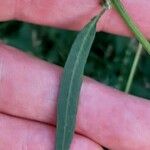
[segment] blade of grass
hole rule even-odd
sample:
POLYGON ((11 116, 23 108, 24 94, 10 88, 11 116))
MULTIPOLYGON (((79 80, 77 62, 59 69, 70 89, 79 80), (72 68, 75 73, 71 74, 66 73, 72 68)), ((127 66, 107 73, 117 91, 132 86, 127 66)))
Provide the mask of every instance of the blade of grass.
POLYGON ((100 17, 102 16, 106 9, 106 7, 104 7, 100 14, 92 19, 82 30, 78 35, 75 40, 73 44, 68 57, 64 68, 64 72, 62 78, 60 86, 60 90, 58 99, 57 112, 57 122, 56 141, 56 145, 55 149, 58 150, 69 150, 70 146, 73 136, 75 128, 77 110, 78 102, 81 86, 85 63, 86 63, 89 52, 96 34, 96 25, 100 17))
POLYGON ((139 44, 134 60, 133 65, 132 65, 129 77, 127 83, 125 90, 126 93, 129 93, 130 90, 132 85, 133 81, 137 68, 137 67, 139 63, 140 57, 142 53, 142 46, 139 42, 139 44))
POLYGON ((150 56, 150 45, 149 41, 148 41, 140 30, 137 26, 133 21, 131 17, 130 17, 122 4, 120 0, 109 0, 111 1, 113 5, 121 16, 122 16, 123 19, 128 26, 135 35, 138 40, 142 45, 148 53, 150 56))

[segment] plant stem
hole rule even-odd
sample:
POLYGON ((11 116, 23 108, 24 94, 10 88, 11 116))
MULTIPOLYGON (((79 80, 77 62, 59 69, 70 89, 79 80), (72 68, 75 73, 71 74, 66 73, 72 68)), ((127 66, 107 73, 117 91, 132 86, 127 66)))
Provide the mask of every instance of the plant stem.
POLYGON ((139 29, 135 23, 134 23, 132 19, 128 14, 121 2, 120 0, 111 0, 111 1, 113 5, 122 17, 123 18, 125 22, 131 30, 135 35, 138 40, 143 46, 143 49, 144 47, 149 54, 150 54, 150 44, 143 34, 139 29))
POLYGON ((138 47, 134 60, 130 73, 127 83, 125 90, 126 93, 129 93, 130 90, 132 85, 136 70, 137 70, 137 65, 138 67, 139 62, 142 52, 142 45, 139 43, 138 47))

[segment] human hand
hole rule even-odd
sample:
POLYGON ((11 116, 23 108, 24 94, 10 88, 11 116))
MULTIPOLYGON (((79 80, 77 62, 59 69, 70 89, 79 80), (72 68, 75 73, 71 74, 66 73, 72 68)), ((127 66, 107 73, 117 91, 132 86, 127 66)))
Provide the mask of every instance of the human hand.
MULTIPOLYGON (((17 150, 24 149, 39 149, 41 150, 54 149, 54 140, 56 103, 60 77, 62 69, 56 66, 26 55, 10 47, 1 44, 0 49, 0 84, 1 82, 0 91, 0 118, 1 122, 0 124, 1 128, 0 133, 0 149, 7 150, 13 149, 17 150)), ((104 86, 88 78, 86 78, 83 83, 78 113, 77 117, 76 134, 72 145, 72 149, 77 150, 82 149, 86 150, 91 149, 95 150, 100 149, 100 144, 113 150, 136 150, 140 149, 149 150, 150 146, 149 142, 150 134, 150 123, 149 119, 150 107, 150 103, 143 99, 127 95, 120 92, 104 86)), ((50 16, 51 23, 46 16, 42 23, 42 17, 34 16, 34 9, 29 9, 25 6, 36 6, 30 2, 36 3, 39 2, 40 8, 51 10, 46 3, 46 1, 32 1, 26 1, 32 5, 18 4, 17 8, 26 8, 26 15, 21 14, 22 9, 15 11, 15 15, 10 17, 10 14, 5 9, 1 9, 3 16, 3 20, 16 18, 27 21, 37 23, 51 25, 56 25, 51 22, 54 17, 50 16)), ((62 24, 59 24, 59 18, 55 23, 65 28, 71 27, 71 25, 65 26, 66 20, 62 17, 62 24)), ((13 1, 4 0, 0 6, 0 7, 4 8, 4 3, 8 2, 12 3, 13 1)), ((110 31, 113 31, 114 27, 110 27, 110 31)), ((78 25, 73 28, 81 27, 82 23, 78 27, 78 25)), ((56 0, 52 3, 59 3, 56 0)), ((122 25, 122 29, 127 30, 122 25)), ((20 3, 25 1, 19 1, 20 3)), ((51 2, 47 2, 48 5, 51 2)), ((45 15, 49 12, 47 11, 45 15)))

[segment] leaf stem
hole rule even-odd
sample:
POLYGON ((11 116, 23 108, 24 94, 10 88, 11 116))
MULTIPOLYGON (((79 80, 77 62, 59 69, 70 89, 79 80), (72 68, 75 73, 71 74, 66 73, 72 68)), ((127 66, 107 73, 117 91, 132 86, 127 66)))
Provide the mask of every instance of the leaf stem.
POLYGON ((125 90, 126 93, 129 93, 130 90, 132 85, 133 81, 137 68, 137 67, 139 63, 140 58, 142 53, 142 45, 139 43, 138 47, 134 60, 131 70, 129 76, 125 90))
POLYGON ((143 48, 145 48, 148 53, 150 54, 150 44, 143 34, 139 29, 135 23, 134 23, 132 19, 128 14, 121 2, 120 0, 111 0, 111 1, 113 5, 122 17, 125 22, 131 30, 135 35, 139 42, 142 44, 143 48))

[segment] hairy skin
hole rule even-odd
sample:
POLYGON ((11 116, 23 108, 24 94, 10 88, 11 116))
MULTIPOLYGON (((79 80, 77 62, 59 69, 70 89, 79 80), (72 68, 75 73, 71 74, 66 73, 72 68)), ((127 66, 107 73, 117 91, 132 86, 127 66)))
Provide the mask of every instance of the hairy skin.
MULTIPOLYGON (((55 65, 49 64, 43 61, 25 54, 15 49, 5 45, 0 45, 0 129, 0 149, 7 150, 11 150, 12 146, 16 150, 24 149, 35 150, 33 149, 46 150, 53 150, 54 142, 54 128, 55 124, 57 96, 62 69, 55 65)), ((76 133, 77 133, 72 144, 72 150, 79 150, 80 148, 86 150, 95 150, 100 149, 100 145, 107 147, 112 150, 137 150, 141 149, 146 150, 150 150, 150 145, 149 141, 150 137, 150 102, 144 99, 128 95, 103 85, 89 78, 85 78, 82 88, 78 113, 77 118, 76 133)), ((4 1, 0 0, 0 20, 3 21, 15 19, 39 24, 71 29, 80 29, 93 16, 99 12, 99 0, 87 0, 83 1, 79 0, 60 0, 6 0, 4 1)), ((128 0, 122 0, 131 15, 141 28, 147 37, 150 37, 150 23, 149 16, 150 2, 146 0, 138 0, 134 1, 128 0)), ((102 21, 97 29, 118 34, 129 35, 130 33, 120 18, 114 10, 109 10, 103 17, 102 21)))

